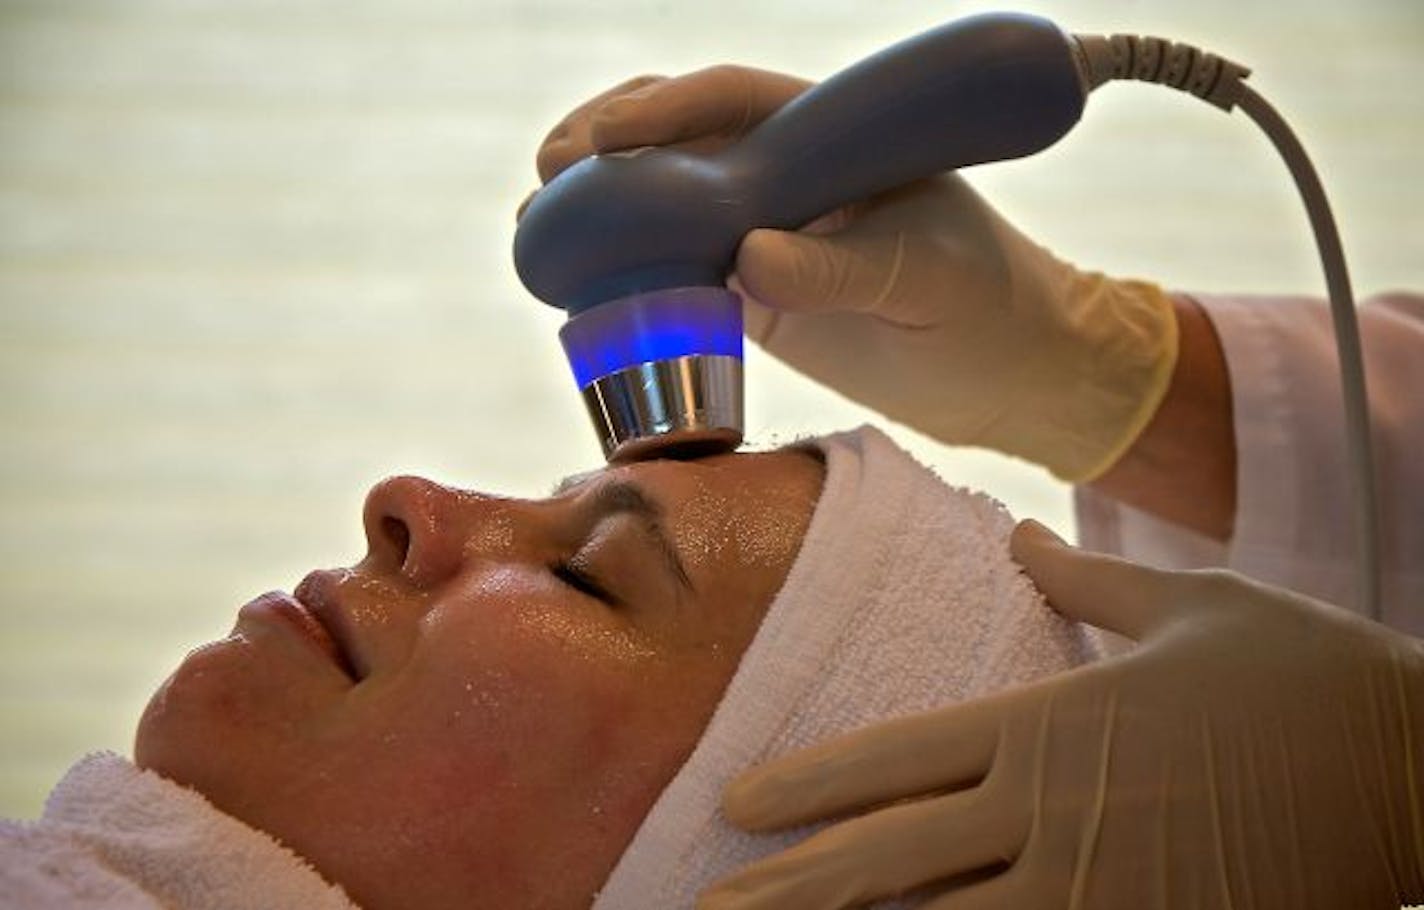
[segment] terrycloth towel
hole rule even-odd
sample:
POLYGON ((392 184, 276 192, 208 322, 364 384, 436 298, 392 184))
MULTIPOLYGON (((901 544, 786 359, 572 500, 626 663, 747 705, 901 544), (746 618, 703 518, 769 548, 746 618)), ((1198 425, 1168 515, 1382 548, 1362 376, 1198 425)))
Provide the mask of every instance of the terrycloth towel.
POLYGON ((723 787, 741 769, 865 725, 980 695, 1078 665, 1096 656, 1087 633, 1051 612, 1009 556, 1007 540, 1014 522, 1001 504, 984 495, 948 486, 877 430, 865 427, 817 441, 828 459, 825 485, 799 554, 702 739, 645 820, 597 899, 594 910, 679 910, 692 907, 698 891, 734 869, 785 848, 808 832, 752 837, 725 823, 717 808, 723 787))
POLYGON ((95 753, 79 761, 51 792, 42 818, 36 822, 0 822, 0 908, 31 910, 270 910, 285 908, 308 910, 356 910, 340 889, 325 882, 304 860, 266 835, 217 810, 199 794, 135 766, 113 753, 95 753))

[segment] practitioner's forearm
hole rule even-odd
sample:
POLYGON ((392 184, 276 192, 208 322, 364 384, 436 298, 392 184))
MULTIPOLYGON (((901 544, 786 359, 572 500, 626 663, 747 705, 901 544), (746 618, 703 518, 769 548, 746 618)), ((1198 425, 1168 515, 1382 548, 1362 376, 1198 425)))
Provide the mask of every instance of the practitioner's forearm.
POLYGON ((1184 296, 1173 297, 1179 328, 1179 354, 1169 390, 1155 416, 1128 452, 1090 487, 1134 507, 1219 540, 1227 540, 1232 533, 1236 502, 1236 456, 1230 382, 1224 355, 1213 325, 1199 304, 1184 296))

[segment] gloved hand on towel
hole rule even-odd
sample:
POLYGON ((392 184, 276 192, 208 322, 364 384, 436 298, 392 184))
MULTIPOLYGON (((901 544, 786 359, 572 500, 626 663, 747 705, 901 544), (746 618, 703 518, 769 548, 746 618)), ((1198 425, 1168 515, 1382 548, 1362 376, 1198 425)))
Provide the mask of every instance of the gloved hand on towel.
POLYGON ((930 910, 1051 907, 1395 908, 1424 898, 1424 643, 1334 607, 1226 573, 1158 571, 1069 548, 1039 526, 1025 524, 1013 537, 1013 553, 1062 615, 1137 639, 1132 652, 1015 689, 855 733, 771 762, 730 784, 723 804, 730 820, 759 831, 870 809, 723 881, 697 905, 705 910, 842 908, 929 884, 939 889, 930 910))

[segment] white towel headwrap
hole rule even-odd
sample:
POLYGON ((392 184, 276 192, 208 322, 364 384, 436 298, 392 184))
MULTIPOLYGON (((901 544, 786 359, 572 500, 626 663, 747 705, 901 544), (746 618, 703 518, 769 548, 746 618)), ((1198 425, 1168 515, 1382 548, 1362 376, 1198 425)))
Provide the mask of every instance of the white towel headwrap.
POLYGON ((697 747, 646 818, 594 904, 595 910, 689 909, 705 886, 743 865, 787 847, 805 832, 756 837, 733 829, 718 812, 721 790, 733 776, 754 764, 874 722, 933 708, 1070 668, 1096 656, 1086 632, 1053 614, 1010 558, 1007 539, 1014 522, 1000 503, 984 495, 948 486, 874 428, 866 427, 814 441, 827 455, 826 482, 797 559, 697 747))
POLYGON ((42 819, 36 822, 0 822, 0 908, 22 910, 291 910, 357 910, 340 889, 325 882, 309 864, 272 838, 217 810, 203 797, 111 753, 97 753, 80 760, 51 792, 42 819))

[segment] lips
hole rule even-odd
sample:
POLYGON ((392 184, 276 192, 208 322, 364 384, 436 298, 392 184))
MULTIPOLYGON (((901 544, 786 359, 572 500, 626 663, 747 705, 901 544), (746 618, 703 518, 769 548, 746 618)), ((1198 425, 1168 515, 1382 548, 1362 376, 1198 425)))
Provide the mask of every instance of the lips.
POLYGON ((367 668, 362 660, 349 613, 343 609, 337 596, 340 573, 329 571, 316 571, 307 575, 295 589, 294 600, 321 630, 331 644, 334 657, 352 680, 358 682, 365 677, 367 668))
POLYGON ((296 598, 282 591, 273 591, 260 596, 242 607, 239 613, 239 618, 275 624, 294 632, 304 641, 338 667, 348 676, 355 680, 345 649, 326 623, 296 598))

